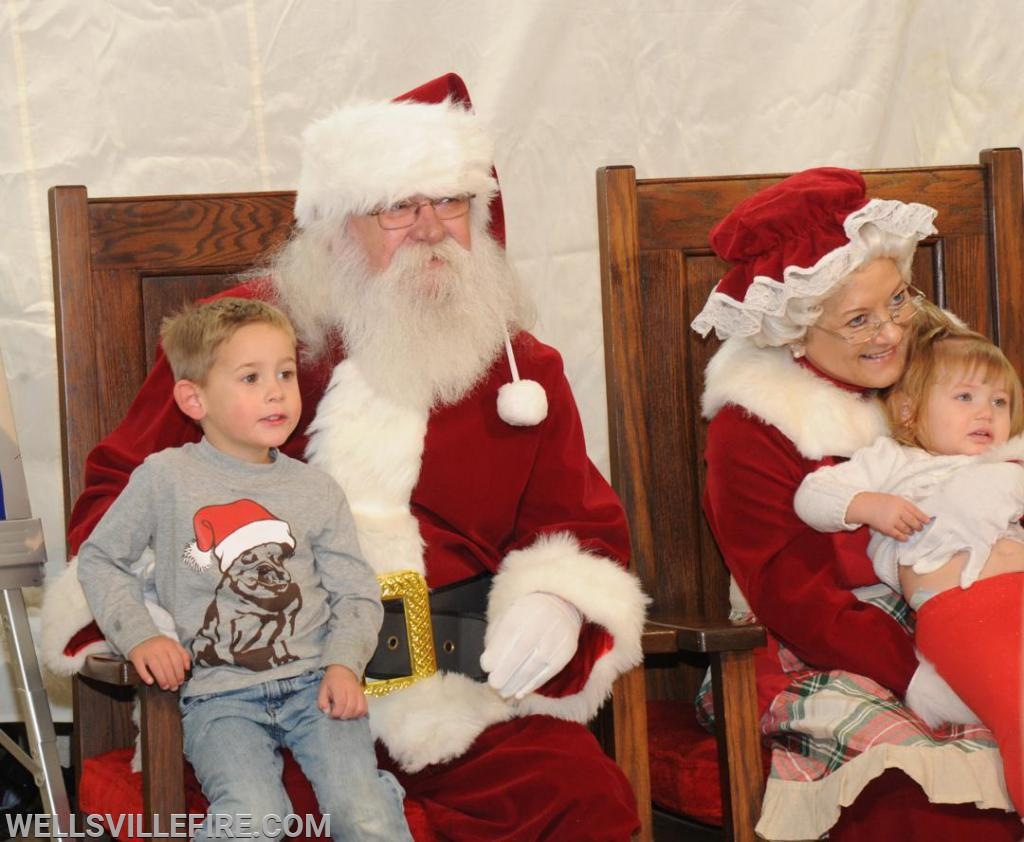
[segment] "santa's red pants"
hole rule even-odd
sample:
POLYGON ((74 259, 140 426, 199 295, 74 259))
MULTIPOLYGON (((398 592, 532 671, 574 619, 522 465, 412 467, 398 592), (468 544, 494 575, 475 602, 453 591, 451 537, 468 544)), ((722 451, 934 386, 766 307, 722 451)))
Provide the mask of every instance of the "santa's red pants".
POLYGON ((627 842, 639 827, 634 795, 623 773, 584 726, 543 716, 530 716, 491 726, 481 733, 468 751, 454 762, 430 767, 412 775, 399 771, 387 757, 380 757, 381 766, 393 772, 406 790, 406 798, 426 815, 433 836, 439 840, 472 840, 482 842, 530 842, 541 839, 562 842, 627 842))

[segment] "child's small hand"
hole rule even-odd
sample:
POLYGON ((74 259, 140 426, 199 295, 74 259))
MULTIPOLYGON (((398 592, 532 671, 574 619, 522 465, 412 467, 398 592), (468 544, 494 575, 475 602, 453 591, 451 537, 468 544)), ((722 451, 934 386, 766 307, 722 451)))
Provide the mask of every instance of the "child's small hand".
POLYGON ((359 679, 349 668, 339 664, 331 664, 326 670, 322 680, 318 696, 318 707, 331 718, 352 719, 366 715, 368 707, 365 695, 359 679))
POLYGON ((910 501, 897 495, 874 492, 862 492, 855 495, 848 506, 845 519, 849 523, 863 523, 889 537, 904 542, 927 525, 931 518, 910 501))
POLYGON ((128 656, 143 681, 149 686, 155 682, 162 690, 177 690, 184 682, 186 674, 191 665, 189 653, 177 642, 162 634, 148 639, 132 648, 128 656))

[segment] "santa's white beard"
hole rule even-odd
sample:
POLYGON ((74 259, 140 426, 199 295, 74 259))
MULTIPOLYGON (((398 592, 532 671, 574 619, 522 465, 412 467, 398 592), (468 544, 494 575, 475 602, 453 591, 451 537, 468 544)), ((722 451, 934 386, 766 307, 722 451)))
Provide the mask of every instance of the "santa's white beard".
POLYGON ((292 254, 292 267, 279 263, 277 285, 283 303, 292 315, 301 338, 316 353, 323 350, 325 337, 332 329, 341 333, 348 357, 357 362, 368 383, 401 404, 421 407, 456 402, 481 379, 502 349, 507 324, 512 330, 523 324, 525 309, 516 279, 500 247, 489 236, 474 231, 473 248, 467 251, 449 237, 435 245, 409 242, 396 249, 387 268, 379 273, 368 268, 362 249, 347 235, 332 240, 329 255, 320 261, 311 256, 323 246, 290 244, 306 254, 299 260, 292 254), (301 278, 291 271, 301 266, 301 278))

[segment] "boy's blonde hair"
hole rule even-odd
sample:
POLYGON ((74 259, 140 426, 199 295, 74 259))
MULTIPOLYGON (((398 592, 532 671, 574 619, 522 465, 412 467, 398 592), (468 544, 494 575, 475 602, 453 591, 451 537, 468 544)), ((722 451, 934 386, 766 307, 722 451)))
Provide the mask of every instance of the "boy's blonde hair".
POLYGON ((902 444, 931 450, 926 441, 927 430, 922 431, 920 414, 931 390, 943 377, 953 373, 981 373, 985 383, 1002 382, 1009 393, 1011 426, 1010 435, 1015 436, 1024 431, 1024 392, 1019 375, 1001 350, 986 337, 953 320, 933 305, 917 317, 909 342, 907 361, 902 377, 890 390, 885 399, 885 406, 893 437, 902 444))
POLYGON ((295 345, 295 332, 287 316, 279 309, 261 300, 232 297, 224 297, 200 305, 190 304, 174 315, 166 318, 161 322, 160 335, 164 352, 170 364, 175 380, 188 380, 203 386, 213 364, 217 349, 242 327, 251 324, 265 324, 281 329, 295 345))

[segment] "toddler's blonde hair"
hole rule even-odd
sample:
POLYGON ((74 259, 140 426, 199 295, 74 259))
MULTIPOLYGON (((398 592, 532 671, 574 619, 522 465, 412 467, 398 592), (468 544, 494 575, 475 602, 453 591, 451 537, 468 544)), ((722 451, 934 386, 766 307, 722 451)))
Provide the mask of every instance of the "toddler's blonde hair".
POLYGON ((930 451, 928 431, 922 423, 921 412, 931 391, 942 379, 951 375, 980 373, 985 384, 1001 382, 1009 393, 1011 425, 1010 436, 1024 432, 1024 392, 1019 375, 1001 350, 986 337, 956 322, 931 304, 917 318, 910 336, 906 366, 900 379, 890 389, 885 399, 885 406, 893 437, 900 443, 930 451))

